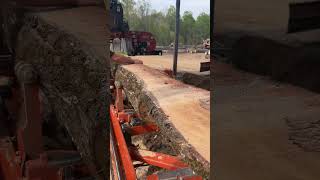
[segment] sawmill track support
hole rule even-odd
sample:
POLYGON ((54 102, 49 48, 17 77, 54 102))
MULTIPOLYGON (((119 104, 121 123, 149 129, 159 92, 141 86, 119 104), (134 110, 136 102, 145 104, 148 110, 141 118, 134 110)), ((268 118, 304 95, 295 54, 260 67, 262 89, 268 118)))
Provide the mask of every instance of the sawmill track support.
MULTIPOLYGON (((10 79, 16 83, 2 83, 0 87, 0 128, 7 131, 5 134, 1 131, 0 142, 0 180, 34 180, 38 179, 57 180, 69 179, 75 177, 90 177, 89 168, 82 163, 82 159, 78 151, 58 149, 52 150, 46 150, 44 146, 42 130, 41 106, 41 101, 39 97, 39 89, 38 78, 33 69, 32 65, 20 62, 16 64, 13 69, 12 63, 2 63, 0 70, 0 77, 10 79), (8 122, 17 124, 13 127, 7 126, 8 122), (25 124, 23 126, 18 124, 17 122, 25 124)), ((0 62, 13 62, 12 57, 8 54, 0 53, 0 62)))
POLYGON ((122 179, 133 180, 137 179, 135 169, 133 162, 136 161, 140 162, 145 165, 146 164, 162 168, 169 171, 147 176, 147 180, 162 180, 166 179, 193 180, 202 180, 202 177, 195 175, 193 171, 189 168, 187 164, 181 161, 179 158, 165 154, 140 149, 131 143, 131 137, 133 136, 158 131, 159 129, 157 125, 152 123, 143 123, 141 120, 139 115, 135 113, 135 111, 131 109, 125 109, 123 101, 123 91, 121 87, 112 86, 111 90, 115 98, 114 103, 110 105, 111 128, 110 141, 111 167, 111 174, 112 178, 117 180, 122 179))

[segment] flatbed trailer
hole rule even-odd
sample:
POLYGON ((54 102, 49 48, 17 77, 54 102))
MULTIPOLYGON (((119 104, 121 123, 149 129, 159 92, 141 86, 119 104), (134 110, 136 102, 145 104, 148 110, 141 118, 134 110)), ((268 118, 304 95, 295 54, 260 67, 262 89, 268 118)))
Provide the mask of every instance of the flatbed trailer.
POLYGON ((162 56, 163 55, 163 51, 161 50, 153 50, 155 51, 147 52, 138 52, 135 54, 132 55, 158 55, 162 56))

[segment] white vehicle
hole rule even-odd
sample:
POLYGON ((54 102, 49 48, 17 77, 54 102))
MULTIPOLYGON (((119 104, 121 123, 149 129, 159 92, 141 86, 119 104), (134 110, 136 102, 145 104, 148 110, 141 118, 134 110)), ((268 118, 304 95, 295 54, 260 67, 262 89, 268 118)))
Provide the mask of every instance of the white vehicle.
POLYGON ((206 53, 205 51, 205 58, 208 59, 210 58, 210 51, 209 49, 206 53))

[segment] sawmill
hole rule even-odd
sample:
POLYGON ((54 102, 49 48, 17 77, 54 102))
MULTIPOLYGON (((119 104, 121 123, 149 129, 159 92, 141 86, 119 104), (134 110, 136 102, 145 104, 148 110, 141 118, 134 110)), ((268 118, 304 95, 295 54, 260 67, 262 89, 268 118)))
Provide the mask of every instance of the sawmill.
MULTIPOLYGON (((128 27, 120 23, 123 28, 117 29, 118 20, 105 23, 108 18, 119 18, 112 15, 112 11, 122 11, 117 1, 92 1, 62 0, 58 1, 48 0, 19 0, 1 2, 1 38, 0 65, 0 179, 9 180, 21 179, 30 180, 47 179, 51 180, 74 179, 140 179, 137 174, 137 168, 150 165, 156 169, 148 173, 143 179, 155 180, 160 179, 208 179, 210 166, 209 117, 209 110, 208 106, 209 92, 201 89, 195 88, 173 79, 164 73, 145 66, 138 60, 118 55, 109 51, 109 43, 106 34, 111 36, 117 31, 128 30, 128 27), (146 147, 142 148, 133 141, 136 136, 143 137, 146 147), (202 131, 189 132, 191 124, 197 124, 202 131), (189 118, 184 118, 186 112, 191 113, 189 118), (185 110, 174 108, 188 106, 185 110), (183 118, 187 123, 178 123, 183 118), (190 99, 181 101, 187 95, 190 99), (165 92, 158 89, 167 89, 165 92), (181 91, 176 95, 175 91, 181 91), (167 97, 166 93, 172 94, 167 97), (140 82, 141 77, 144 82, 140 82)), ((139 54, 154 54, 155 46, 149 49, 150 43, 139 43, 139 54)), ((147 34, 149 39, 153 35, 147 34)), ((156 50, 156 54, 162 53, 156 50)))

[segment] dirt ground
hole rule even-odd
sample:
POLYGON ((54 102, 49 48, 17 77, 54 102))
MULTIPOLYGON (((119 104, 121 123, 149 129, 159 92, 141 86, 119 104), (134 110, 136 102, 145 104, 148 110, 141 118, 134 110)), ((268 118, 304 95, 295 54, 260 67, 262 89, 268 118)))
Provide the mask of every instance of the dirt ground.
POLYGON ((317 120, 320 114, 320 106, 319 95, 303 89, 289 85, 272 81, 265 77, 247 73, 236 70, 231 66, 224 63, 214 62, 214 75, 215 79, 213 95, 211 99, 214 108, 213 117, 214 125, 213 130, 216 137, 213 141, 215 149, 214 160, 215 177, 220 180, 239 179, 250 180, 254 180, 258 179, 263 180, 275 179, 290 180, 314 180, 319 179, 320 175, 319 169, 320 165, 320 152, 308 152, 303 146, 307 144, 312 144, 314 140, 318 140, 320 129, 315 129, 314 120, 317 120), (305 124, 307 132, 314 135, 303 134, 299 136, 294 136, 298 133, 300 124, 305 124), (296 128, 290 128, 292 124, 296 128))
MULTIPOLYGON (((192 54, 188 53, 179 53, 178 56, 177 71, 179 72, 183 71, 201 75, 206 75, 210 73, 208 72, 204 72, 200 73, 200 62, 207 62, 208 60, 209 59, 205 59, 205 54, 203 53, 196 53, 192 54)), ((162 70, 165 69, 172 69, 173 63, 173 54, 169 53, 164 53, 163 56, 135 56, 132 58, 142 60, 144 64, 150 67, 162 70)))
MULTIPOLYGON (((213 92, 211 96, 212 110, 212 130, 214 134, 212 159, 215 178, 221 180, 240 179, 247 180, 268 180, 272 179, 291 180, 314 180, 319 179, 320 175, 319 169, 320 165, 319 138, 320 131, 319 124, 320 106, 319 95, 298 87, 273 81, 265 77, 240 71, 230 65, 214 62, 213 69, 214 84, 212 84, 213 92)), ((299 2, 303 0, 245 0, 241 1, 233 0, 216 0, 215 5, 215 22, 214 39, 230 47, 234 41, 244 35, 256 35, 268 38, 292 45, 320 41, 320 30, 315 30, 287 35, 287 29, 289 14, 289 2, 299 2)), ((255 51, 255 49, 248 49, 248 51, 255 51)), ((272 54, 272 50, 265 50, 272 54)))

